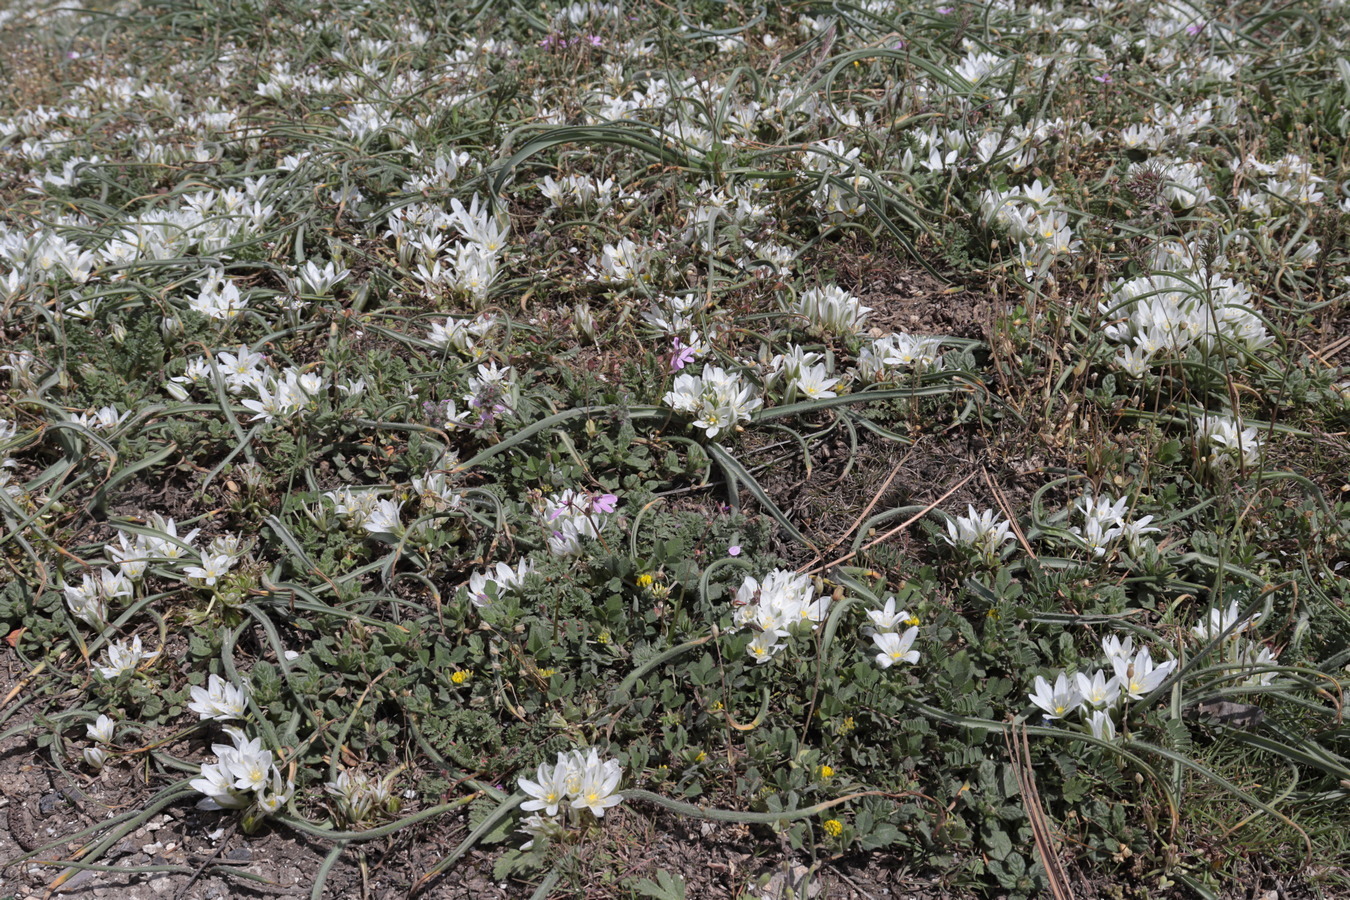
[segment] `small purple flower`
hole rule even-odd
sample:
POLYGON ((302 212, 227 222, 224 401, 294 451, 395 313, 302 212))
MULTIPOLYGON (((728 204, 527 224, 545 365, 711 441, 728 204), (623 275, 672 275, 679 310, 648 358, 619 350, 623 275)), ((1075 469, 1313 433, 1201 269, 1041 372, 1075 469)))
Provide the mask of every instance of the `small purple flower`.
POLYGON ((592 34, 587 36, 586 40, 594 47, 598 48, 602 46, 602 40, 600 36, 592 34))
POLYGON ((679 371, 694 361, 695 357, 695 351, 690 347, 685 345, 678 337, 673 340, 673 351, 671 362, 671 367, 672 371, 679 371))
POLYGON ((1191 36, 1196 36, 1204 29, 1207 23, 1203 22, 1190 24, 1186 29, 1187 34, 1191 36))
POLYGON ((618 498, 615 494, 607 493, 595 497, 592 505, 593 511, 597 512, 610 513, 614 512, 616 503, 618 498))
POLYGON ((728 555, 732 557, 736 557, 740 555, 742 550, 741 545, 730 545, 727 551, 728 555))
POLYGON ((1105 84, 1110 84, 1113 80, 1109 73, 1108 73, 1097 76, 1093 79, 1105 84))
POLYGON ((950 15, 955 11, 953 7, 943 6, 945 7, 938 7, 936 10, 938 14, 943 15, 950 15))

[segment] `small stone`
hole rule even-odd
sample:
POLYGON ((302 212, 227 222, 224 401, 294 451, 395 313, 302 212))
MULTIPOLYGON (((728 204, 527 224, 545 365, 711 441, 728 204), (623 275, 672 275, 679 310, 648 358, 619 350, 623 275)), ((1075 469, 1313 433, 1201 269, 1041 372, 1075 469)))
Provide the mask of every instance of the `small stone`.
POLYGON ((241 847, 230 850, 226 854, 226 858, 232 861, 237 861, 244 862, 251 861, 252 857, 252 850, 246 847, 241 847))
POLYGON ((65 803, 65 795, 58 791, 46 795, 41 798, 39 802, 39 810, 41 815, 46 816, 50 815, 56 810, 59 805, 65 803))

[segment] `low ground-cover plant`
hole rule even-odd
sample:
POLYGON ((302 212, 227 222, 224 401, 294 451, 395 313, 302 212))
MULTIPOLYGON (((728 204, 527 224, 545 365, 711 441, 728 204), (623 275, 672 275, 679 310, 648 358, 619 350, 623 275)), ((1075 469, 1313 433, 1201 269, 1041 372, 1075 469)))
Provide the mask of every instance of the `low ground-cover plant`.
MULTIPOLYGON (((1342 711, 1350 625, 1344 610, 1347 247, 1345 18, 1335 2, 1287 7, 1096 3, 1080 8, 904 4, 479 5, 128 3, 45 10, 14 0, 0 14, 4 70, 47 69, 0 96, 0 378, 0 508, 5 569, 0 617, 21 678, 2 700, 0 726, 92 794, 117 771, 136 773, 115 814, 22 857, 86 868, 162 808, 190 806, 255 836, 292 830, 333 846, 312 868, 318 898, 347 850, 454 827, 439 860, 399 876, 416 892, 486 848, 497 878, 578 895, 680 896, 670 872, 629 872, 611 846, 637 817, 686 816, 749 829, 755 854, 845 867, 879 853, 967 894, 1027 897, 1065 890, 1067 863, 1104 896, 1225 895, 1265 878, 1335 895, 1345 881, 1343 800, 1350 773, 1342 711)), ((254 878, 208 859, 196 875, 254 878)))

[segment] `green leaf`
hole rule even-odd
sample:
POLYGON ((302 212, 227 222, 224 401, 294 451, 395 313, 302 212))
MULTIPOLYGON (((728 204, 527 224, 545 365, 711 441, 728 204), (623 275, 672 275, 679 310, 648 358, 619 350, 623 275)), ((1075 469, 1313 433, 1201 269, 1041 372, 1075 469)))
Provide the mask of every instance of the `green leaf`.
POLYGON ((1013 845, 1011 839, 1002 829, 986 824, 983 838, 985 846, 991 858, 1002 861, 1007 859, 1013 851, 1013 845))
POLYGON ((654 900, 686 900, 686 885, 682 876, 672 874, 663 870, 657 872, 655 881, 644 878, 633 885, 634 890, 654 900))

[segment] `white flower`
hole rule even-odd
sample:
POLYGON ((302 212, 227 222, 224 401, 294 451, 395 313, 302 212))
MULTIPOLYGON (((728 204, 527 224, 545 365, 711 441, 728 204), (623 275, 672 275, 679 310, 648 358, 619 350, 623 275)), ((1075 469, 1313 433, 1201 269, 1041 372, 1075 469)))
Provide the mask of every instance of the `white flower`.
POLYGON ((120 564, 119 572, 129 579, 138 580, 145 574, 149 558, 152 554, 148 547, 144 537, 119 531, 117 545, 110 543, 104 547, 111 558, 120 564))
POLYGON ((159 655, 158 651, 150 652, 144 651, 140 637, 133 637, 130 642, 118 641, 110 643, 107 650, 108 665, 96 667, 102 676, 111 681, 128 672, 134 671, 141 661, 153 659, 159 655))
POLYGON ((204 721, 214 719, 218 720, 243 719, 247 709, 247 694, 244 687, 232 685, 213 672, 209 677, 207 687, 195 686, 191 688, 191 701, 188 708, 198 714, 204 721))
POLYGON ((868 611, 867 615, 878 631, 885 632, 894 631, 901 623, 917 624, 917 618, 913 618, 907 610, 896 610, 896 599, 889 595, 882 609, 868 611))
POLYGON ((1116 658, 1112 660, 1115 676, 1119 683, 1123 692, 1132 699, 1139 700, 1162 684, 1177 666, 1177 661, 1171 660, 1155 665, 1147 648, 1141 648, 1133 659, 1116 658))
POLYGON ((942 537, 952 546, 963 546, 971 548, 984 563, 991 565, 997 561, 1000 547, 1005 543, 1014 539, 1009 521, 997 516, 993 510, 987 510, 980 514, 976 513, 973 507, 968 505, 968 515, 963 517, 949 517, 946 526, 948 533, 942 537))
POLYGON ((857 298, 837 286, 830 285, 810 289, 802 293, 794 311, 805 318, 810 325, 842 336, 861 332, 867 315, 872 309, 861 305, 857 298))
POLYGON ((506 591, 517 588, 528 573, 532 570, 528 559, 522 558, 515 569, 501 561, 492 569, 471 575, 468 587, 469 597, 474 606, 481 608, 491 605, 494 597, 499 599, 506 591))
POLYGON ((1118 679, 1113 676, 1108 678, 1103 670, 1097 670, 1091 677, 1082 672, 1076 673, 1075 680, 1077 690, 1087 704, 1095 708, 1102 708, 1114 705, 1120 696, 1120 684, 1118 679))
POLYGON ((706 366, 700 376, 685 374, 676 377, 672 390, 663 397, 663 402, 675 410, 695 415, 694 425, 705 430, 708 439, 714 438, 721 432, 735 427, 737 423, 750 420, 750 413, 762 405, 762 400, 755 396, 754 388, 742 382, 739 376, 715 366, 706 366))
POLYGON ((82 584, 78 587, 68 584, 63 586, 67 603, 73 615, 95 628, 102 628, 107 619, 107 607, 97 579, 86 572, 82 577, 82 584))
POLYGON ((1107 658, 1109 664, 1114 668, 1118 660, 1123 660, 1127 662, 1133 657, 1134 651, 1133 637, 1128 635, 1122 640, 1118 635, 1108 635, 1103 638, 1101 643, 1103 651, 1107 658))
POLYGON ((917 337, 902 333, 892 333, 876 339, 863 347, 858 357, 858 371, 863 380, 872 383, 889 380, 895 376, 897 370, 908 370, 916 374, 921 374, 940 365, 942 359, 940 351, 942 337, 917 337))
POLYGON ((897 662, 918 663, 920 656, 919 652, 910 649, 919 632, 918 626, 911 626, 903 635, 892 632, 881 632, 873 635, 873 640, 880 651, 875 658, 878 665, 883 669, 889 668, 897 662))
POLYGON ((762 582, 752 577, 746 578, 733 600, 735 608, 733 619, 738 627, 753 627, 764 633, 774 633, 775 639, 752 644, 750 652, 762 661, 776 652, 777 639, 789 636, 791 626, 800 622, 818 623, 824 620, 830 599, 817 594, 810 576, 776 568, 766 575, 762 582))
POLYGON ((1213 607, 1206 613, 1206 618, 1191 629, 1194 635, 1201 641, 1210 641, 1216 639, 1227 630, 1229 640, 1235 639, 1260 618, 1259 613, 1239 622, 1239 608, 1237 600, 1232 600, 1225 611, 1213 607))
POLYGON ((839 383, 840 379, 827 377, 827 372, 825 364, 819 364, 802 370, 796 381, 796 388, 809 399, 824 399, 838 396, 836 392, 831 389, 839 383))
POLYGON ((322 296, 328 295, 333 287, 344 279, 351 273, 347 268, 338 269, 332 261, 327 262, 321 270, 312 259, 298 270, 292 289, 299 293, 322 296))
POLYGON ((622 796, 616 792, 622 776, 620 763, 616 760, 600 761, 596 750, 592 748, 585 762, 576 796, 572 799, 571 806, 576 809, 588 808, 596 817, 603 817, 606 810, 622 802, 622 796))
MULTIPOLYGON (((234 780, 223 761, 212 764, 203 764, 200 770, 199 777, 190 781, 190 787, 206 796, 197 805, 199 809, 213 810, 228 809, 243 809, 251 803, 251 798, 236 791, 233 786, 234 780)), ((233 748, 215 744, 213 748, 219 758, 222 753, 232 752, 233 748)))
POLYGON ((187 554, 197 552, 192 548, 192 543, 200 533, 200 529, 194 529, 185 535, 179 537, 175 520, 171 518, 165 519, 157 513, 149 516, 149 526, 157 533, 143 537, 146 548, 155 557, 166 559, 183 559, 187 554))
POLYGON ((778 642, 778 634, 771 629, 757 634, 747 646, 747 652, 759 665, 768 662, 783 649, 784 645, 778 642))
POLYGON ((1261 441, 1254 427, 1241 427, 1240 423, 1227 416, 1209 415, 1196 419, 1196 441, 1202 453, 1202 461, 1212 468, 1221 469, 1232 468, 1238 462, 1247 467, 1255 466, 1260 458, 1261 441))
POLYGON ((88 738, 98 743, 105 744, 111 743, 116 725, 115 721, 105 714, 100 714, 95 722, 86 726, 88 738))
POLYGON ((400 514, 402 503, 387 499, 380 499, 367 515, 361 525, 364 530, 373 534, 384 534, 396 536, 402 533, 403 528, 400 518, 400 514))
POLYGON ((560 752, 557 757, 557 764, 553 766, 541 763, 537 768, 535 781, 522 777, 518 781, 518 787, 532 798, 522 803, 521 808, 527 812, 541 810, 548 816, 556 816, 560 807, 567 799, 571 761, 567 754, 560 752))
POLYGON ((234 753, 223 759, 228 772, 234 779, 234 790, 241 792, 247 791, 258 792, 267 787, 273 760, 272 752, 262 749, 262 738, 254 738, 250 740, 237 741, 234 753))
POLYGON ((294 790, 294 785, 283 779, 273 760, 272 752, 262 749, 261 739, 249 740, 240 729, 227 726, 224 731, 232 738, 233 745, 212 745, 218 762, 201 766, 200 777, 189 782, 192 788, 206 795, 197 808, 210 810, 227 809, 244 809, 256 801, 263 813, 275 812, 288 801, 294 790))
POLYGON ((1099 740, 1110 741, 1114 739, 1116 735, 1115 725, 1109 711, 1102 709, 1097 709, 1092 712, 1088 720, 1089 729, 1092 735, 1099 740))
POLYGON ((258 810, 265 814, 270 815, 276 813, 290 801, 294 794, 295 786, 293 782, 285 779, 276 765, 272 765, 266 782, 257 792, 256 802, 258 810))
POLYGON ((1265 645, 1243 640, 1239 646, 1239 652, 1235 654, 1237 664, 1247 677, 1240 683, 1249 686, 1258 686, 1270 684, 1278 673, 1271 671, 1260 671, 1278 665, 1278 661, 1274 653, 1265 645))
POLYGON ((1043 676, 1036 676, 1034 683, 1034 690, 1030 697, 1031 701, 1044 711, 1046 720, 1062 718, 1079 709, 1083 703, 1083 699, 1076 686, 1062 671, 1053 686, 1043 676))
POLYGON ((347 821, 354 824, 364 821, 373 813, 387 808, 392 799, 391 788, 394 775, 390 774, 384 778, 372 778, 358 771, 343 770, 335 781, 324 784, 325 793, 338 799, 338 813, 347 821))
POLYGON ((214 586, 220 578, 227 574, 235 562, 234 557, 226 554, 216 554, 206 553, 201 556, 201 566, 189 566, 184 568, 184 573, 190 578, 203 581, 207 586, 214 586))

